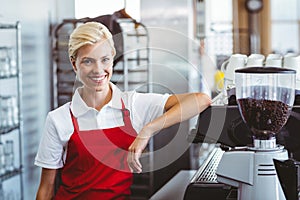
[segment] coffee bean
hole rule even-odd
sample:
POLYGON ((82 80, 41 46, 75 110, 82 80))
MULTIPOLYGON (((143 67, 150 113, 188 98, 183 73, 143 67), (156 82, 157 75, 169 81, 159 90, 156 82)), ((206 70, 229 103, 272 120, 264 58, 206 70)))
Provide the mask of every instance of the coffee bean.
POLYGON ((239 108, 243 118, 245 122, 252 132, 256 138, 263 139, 269 139, 269 137, 273 137, 277 134, 287 121, 289 116, 289 106, 283 102, 279 101, 260 99, 247 98, 238 99, 239 108))

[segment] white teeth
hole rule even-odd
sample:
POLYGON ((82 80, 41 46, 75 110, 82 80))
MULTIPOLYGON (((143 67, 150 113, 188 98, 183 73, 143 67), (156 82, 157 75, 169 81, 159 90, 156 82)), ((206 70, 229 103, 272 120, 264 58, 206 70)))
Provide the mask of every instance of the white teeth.
POLYGON ((104 79, 105 77, 106 76, 103 76, 99 77, 92 77, 91 79, 94 81, 100 81, 104 79))

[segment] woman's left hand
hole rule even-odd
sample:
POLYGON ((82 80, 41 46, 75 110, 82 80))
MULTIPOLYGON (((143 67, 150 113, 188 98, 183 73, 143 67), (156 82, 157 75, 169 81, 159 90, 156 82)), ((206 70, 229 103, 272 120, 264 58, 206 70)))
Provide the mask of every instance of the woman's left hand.
POLYGON ((134 141, 131 145, 128 150, 129 150, 127 160, 129 166, 132 172, 141 173, 142 171, 142 166, 140 162, 140 158, 150 139, 152 134, 148 132, 143 129, 138 135, 134 141))
POLYGON ((128 164, 132 172, 141 173, 142 171, 142 166, 139 160, 144 150, 153 134, 158 132, 163 129, 171 126, 175 124, 186 120, 198 114, 208 107, 211 103, 210 97, 203 93, 186 93, 188 94, 172 95, 170 96, 167 101, 164 108, 165 111, 164 114, 156 118, 146 125, 140 132, 134 141, 129 148, 129 152, 127 158, 128 164))

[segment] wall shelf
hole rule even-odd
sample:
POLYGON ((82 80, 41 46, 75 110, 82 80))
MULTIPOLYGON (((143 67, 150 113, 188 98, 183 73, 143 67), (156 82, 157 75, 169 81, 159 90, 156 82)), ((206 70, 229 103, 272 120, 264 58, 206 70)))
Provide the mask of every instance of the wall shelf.
POLYGON ((22 107, 22 79, 21 44, 21 25, 19 21, 5 24, 0 22, 0 99, 0 188, 0 199, 4 197, 8 193, 12 191, 6 191, 7 187, 23 199, 23 182, 22 171, 23 167, 22 154, 22 140, 23 130, 22 107), (19 178, 14 183, 15 177, 19 178))

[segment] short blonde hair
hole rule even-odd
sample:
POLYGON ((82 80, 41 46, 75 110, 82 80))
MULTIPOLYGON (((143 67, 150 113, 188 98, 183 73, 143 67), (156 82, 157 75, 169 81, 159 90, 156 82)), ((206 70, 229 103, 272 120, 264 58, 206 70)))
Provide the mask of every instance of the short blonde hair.
POLYGON ((70 59, 76 59, 78 50, 83 46, 88 45, 92 45, 100 41, 107 40, 110 45, 112 49, 112 55, 115 56, 116 52, 114 45, 113 38, 112 40, 112 35, 108 29, 107 27, 100 23, 96 22, 89 22, 82 24, 75 28, 70 36, 69 42, 69 46, 68 51, 70 59))

